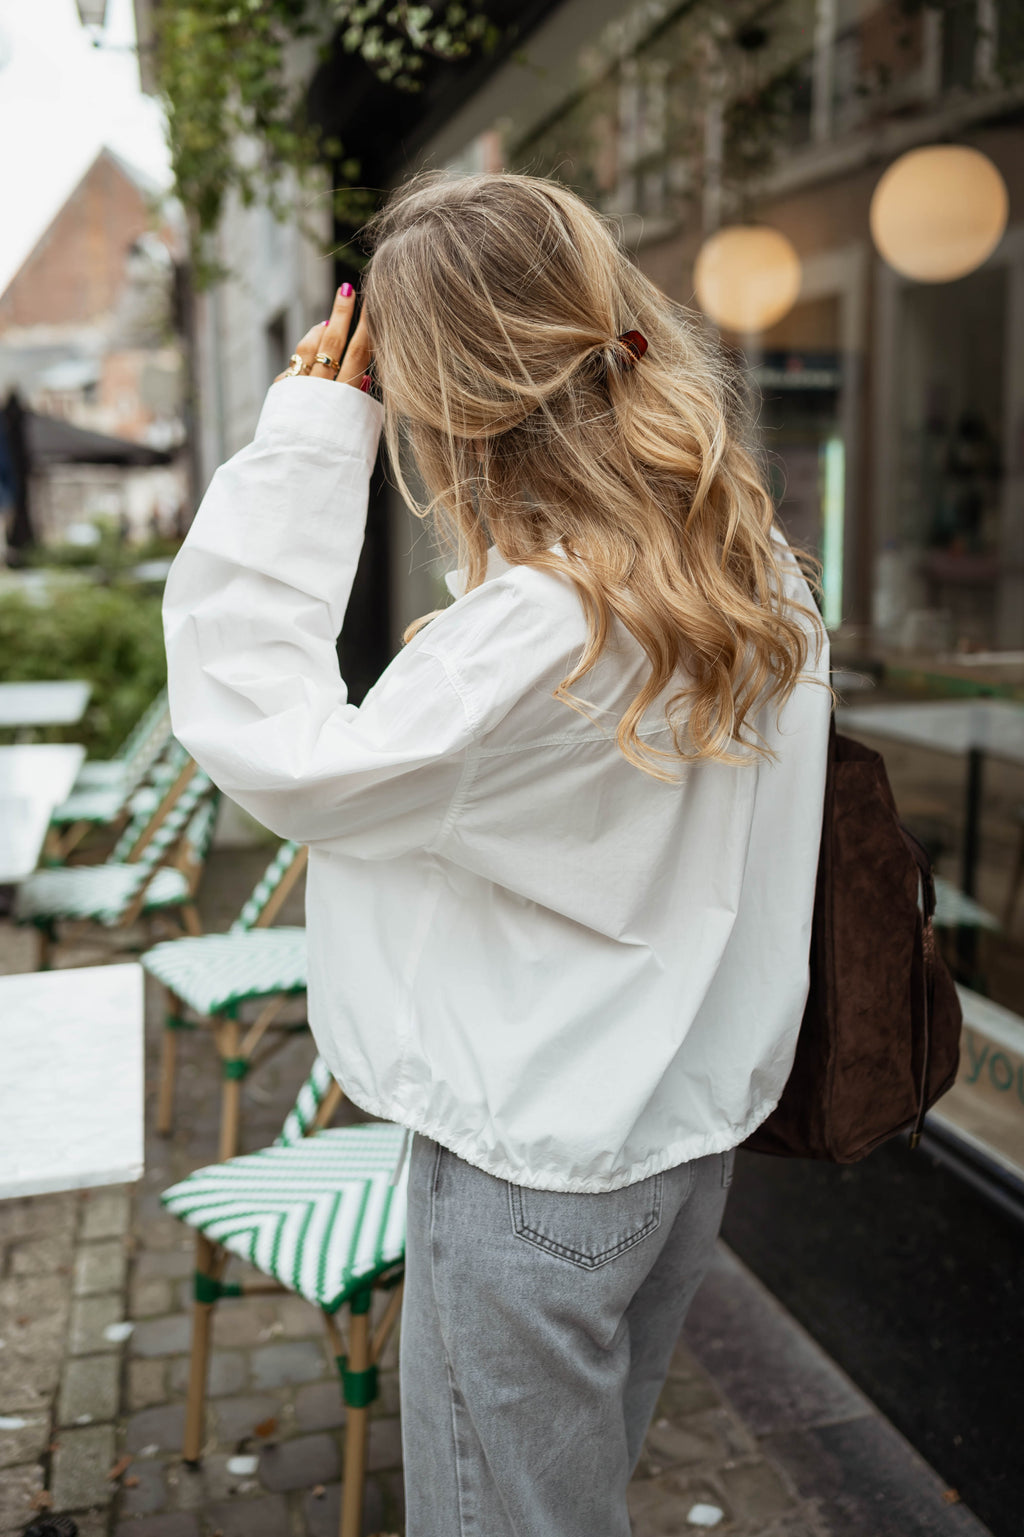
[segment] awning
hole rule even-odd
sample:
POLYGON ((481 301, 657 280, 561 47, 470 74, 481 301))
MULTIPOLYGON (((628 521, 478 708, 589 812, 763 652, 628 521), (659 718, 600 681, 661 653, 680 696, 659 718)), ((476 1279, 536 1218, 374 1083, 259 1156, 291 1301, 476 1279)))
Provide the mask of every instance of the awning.
POLYGON ((29 460, 33 469, 61 463, 85 463, 143 467, 167 465, 174 459, 171 453, 134 442, 83 429, 59 418, 55 418, 27 409, 23 415, 25 435, 29 460))

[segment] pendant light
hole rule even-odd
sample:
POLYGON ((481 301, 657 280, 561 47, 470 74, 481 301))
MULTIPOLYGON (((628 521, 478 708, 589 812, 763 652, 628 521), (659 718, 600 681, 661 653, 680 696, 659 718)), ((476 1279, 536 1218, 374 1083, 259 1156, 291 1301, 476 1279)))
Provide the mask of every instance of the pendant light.
POLYGON ((723 227, 707 239, 700 248, 694 268, 694 284, 697 301, 706 314, 721 327, 742 334, 755 334, 770 328, 791 309, 799 294, 802 274, 800 260, 791 242, 781 231, 766 225, 740 224, 723 227))
POLYGON ((926 283, 950 282, 978 269, 998 244, 1007 224, 1009 201, 1005 181, 995 164, 979 150, 959 145, 931 145, 907 152, 890 165, 876 185, 870 208, 870 229, 877 249, 888 265, 904 276, 926 283))

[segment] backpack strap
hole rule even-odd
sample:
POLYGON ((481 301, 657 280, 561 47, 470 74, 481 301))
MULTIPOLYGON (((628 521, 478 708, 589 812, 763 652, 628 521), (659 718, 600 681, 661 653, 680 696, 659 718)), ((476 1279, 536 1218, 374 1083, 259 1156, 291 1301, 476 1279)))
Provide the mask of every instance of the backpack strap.
POLYGON ((931 1026, 934 1004, 936 948, 933 921, 936 898, 931 862, 926 850, 913 833, 900 822, 899 829, 918 866, 922 911, 923 1009, 923 1051, 917 1113, 909 1138, 909 1147, 916 1148, 920 1142, 927 1108, 927 1097, 931 1050, 931 1026))

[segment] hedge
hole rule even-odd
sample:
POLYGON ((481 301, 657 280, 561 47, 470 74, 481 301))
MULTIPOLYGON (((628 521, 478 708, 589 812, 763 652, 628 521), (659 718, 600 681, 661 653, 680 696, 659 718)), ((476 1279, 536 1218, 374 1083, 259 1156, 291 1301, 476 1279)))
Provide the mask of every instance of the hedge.
MULTIPOLYGON (((0 592, 0 682, 87 679, 93 684, 91 699, 83 720, 72 727, 41 729, 36 740, 67 740, 83 743, 90 758, 109 758, 166 680, 160 593, 138 583, 109 586, 77 583, 56 586, 43 604, 21 592, 0 592)), ((9 731, 1 739, 11 741, 9 731)))

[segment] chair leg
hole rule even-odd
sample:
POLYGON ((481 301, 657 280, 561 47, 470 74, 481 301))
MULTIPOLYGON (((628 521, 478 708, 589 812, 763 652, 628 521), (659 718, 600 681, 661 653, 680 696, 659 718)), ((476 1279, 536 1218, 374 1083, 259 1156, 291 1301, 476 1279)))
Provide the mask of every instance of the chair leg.
POLYGON ((53 955, 53 951, 57 943, 57 935, 56 924, 52 922, 36 924, 39 941, 37 960, 37 971, 45 971, 51 969, 53 955))
POLYGON ((183 1004, 170 990, 165 989, 166 999, 165 1025, 163 1033, 156 1122, 156 1129, 159 1135, 168 1136, 172 1132, 178 1034, 183 1025, 183 1004))
MULTIPOLYGON (((193 1321, 189 1380, 187 1396, 183 1448, 183 1458, 186 1463, 197 1465, 201 1457, 204 1429, 206 1387, 209 1361, 212 1320, 215 1301, 201 1301, 197 1295, 193 1305, 193 1321)), ((196 1257, 196 1275, 204 1277, 216 1284, 217 1247, 202 1234, 197 1234, 196 1257)))
POLYGON ((195 904, 187 901, 180 909, 180 914, 183 930, 191 937, 201 937, 203 933, 202 924, 195 904))
POLYGON ((239 1056, 240 1028, 238 1020, 228 1019, 223 1022, 218 1033, 218 1043, 222 1059, 222 1085, 219 1160, 224 1161, 235 1156, 239 1147, 241 1082, 248 1064, 239 1056))
MULTIPOLYGON (((360 1537, 364 1504, 368 1430, 368 1404, 364 1401, 354 1403, 349 1400, 353 1395, 346 1393, 345 1439, 340 1530, 340 1537, 360 1537)), ((371 1371, 369 1328, 370 1324, 369 1311, 356 1311, 354 1306, 350 1312, 349 1347, 347 1374, 359 1381, 358 1375, 371 1371)), ((354 1302, 357 1306, 362 1299, 355 1298, 354 1302)), ((364 1394, 355 1395, 362 1401, 364 1394)))

